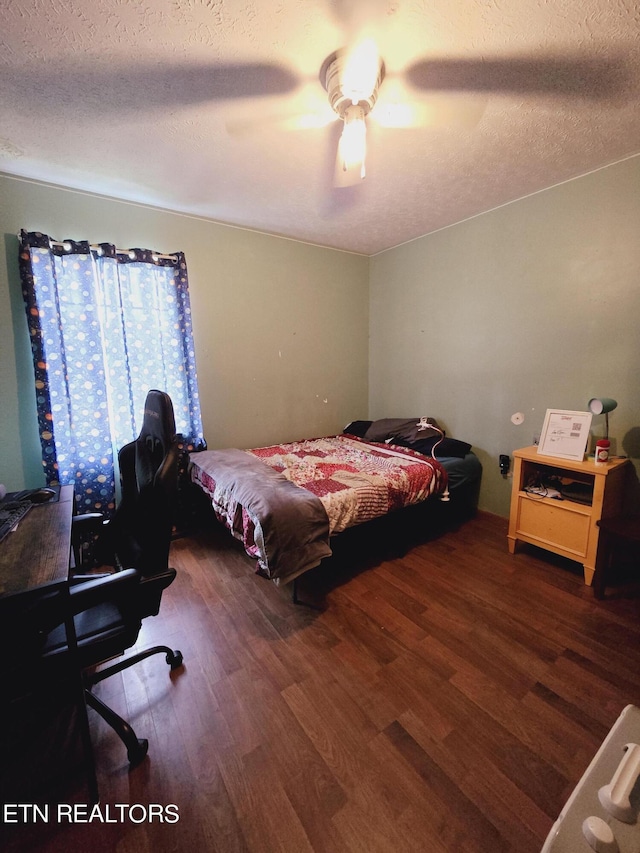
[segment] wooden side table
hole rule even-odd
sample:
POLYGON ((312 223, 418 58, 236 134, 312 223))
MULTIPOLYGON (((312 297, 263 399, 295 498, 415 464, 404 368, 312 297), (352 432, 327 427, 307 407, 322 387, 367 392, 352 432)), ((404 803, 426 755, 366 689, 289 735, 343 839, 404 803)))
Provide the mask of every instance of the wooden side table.
POLYGON ((599 520, 621 514, 624 483, 630 461, 625 458, 612 458, 608 463, 596 465, 593 460, 573 461, 539 454, 536 445, 514 451, 514 466, 508 537, 509 552, 515 553, 518 542, 527 542, 583 564, 585 584, 591 585, 598 561, 602 556, 599 552, 599 520), (559 499, 530 491, 530 483, 547 481, 551 478, 567 488, 572 484, 578 484, 588 495, 588 503, 566 498, 559 499))

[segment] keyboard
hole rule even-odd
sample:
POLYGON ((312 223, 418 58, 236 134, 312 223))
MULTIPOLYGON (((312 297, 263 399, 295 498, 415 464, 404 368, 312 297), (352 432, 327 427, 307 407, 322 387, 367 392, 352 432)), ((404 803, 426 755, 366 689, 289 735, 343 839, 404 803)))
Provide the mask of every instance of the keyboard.
POLYGON ((29 501, 12 501, 0 502, 0 542, 13 530, 32 507, 34 505, 29 501))

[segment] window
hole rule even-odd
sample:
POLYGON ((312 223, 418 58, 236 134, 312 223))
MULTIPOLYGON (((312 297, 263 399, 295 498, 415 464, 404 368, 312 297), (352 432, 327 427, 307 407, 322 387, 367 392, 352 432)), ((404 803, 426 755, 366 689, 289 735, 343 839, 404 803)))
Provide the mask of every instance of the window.
POLYGON ((196 373, 186 264, 183 254, 166 255, 139 249, 122 251, 107 243, 92 245, 85 241, 55 241, 39 232, 21 232, 20 268, 34 363, 37 409, 46 483, 74 484, 79 511, 111 511, 115 502, 115 461, 118 449, 139 433, 147 391, 156 388, 167 392, 173 400, 177 428, 188 448, 204 446, 196 373))

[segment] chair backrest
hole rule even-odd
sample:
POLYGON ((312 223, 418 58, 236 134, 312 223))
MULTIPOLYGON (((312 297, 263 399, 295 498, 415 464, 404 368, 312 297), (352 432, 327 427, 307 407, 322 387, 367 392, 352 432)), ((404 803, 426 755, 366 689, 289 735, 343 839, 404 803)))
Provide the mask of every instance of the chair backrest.
POLYGON ((172 401, 167 393, 152 389, 147 395, 142 426, 138 438, 121 448, 118 455, 122 494, 121 499, 110 525, 113 547, 122 568, 136 568, 144 577, 167 569, 177 493, 179 450, 172 401))
MULTIPOLYGON (((138 491, 151 486, 159 486, 165 490, 175 491, 178 483, 173 475, 173 452, 177 445, 174 411, 171 399, 164 391, 152 390, 147 394, 141 431, 134 443, 135 447, 135 484, 138 491)), ((123 490, 131 484, 122 482, 123 490)))

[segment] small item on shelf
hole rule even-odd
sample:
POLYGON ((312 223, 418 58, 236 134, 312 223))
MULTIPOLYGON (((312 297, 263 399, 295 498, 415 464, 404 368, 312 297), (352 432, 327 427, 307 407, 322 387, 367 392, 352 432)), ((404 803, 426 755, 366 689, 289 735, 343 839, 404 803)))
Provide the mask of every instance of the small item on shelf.
POLYGON ((561 491, 564 498, 580 503, 590 505, 593 500, 593 492, 594 488, 593 483, 588 484, 575 481, 570 481, 562 487, 561 491))
POLYGON ((537 470, 531 474, 527 482, 524 486, 524 490, 527 494, 541 497, 545 497, 557 499, 563 499, 561 481, 558 477, 548 474, 541 470, 537 470))
POLYGON ((595 450, 595 464, 605 464, 608 462, 609 458, 610 441, 605 438, 597 440, 595 450))

